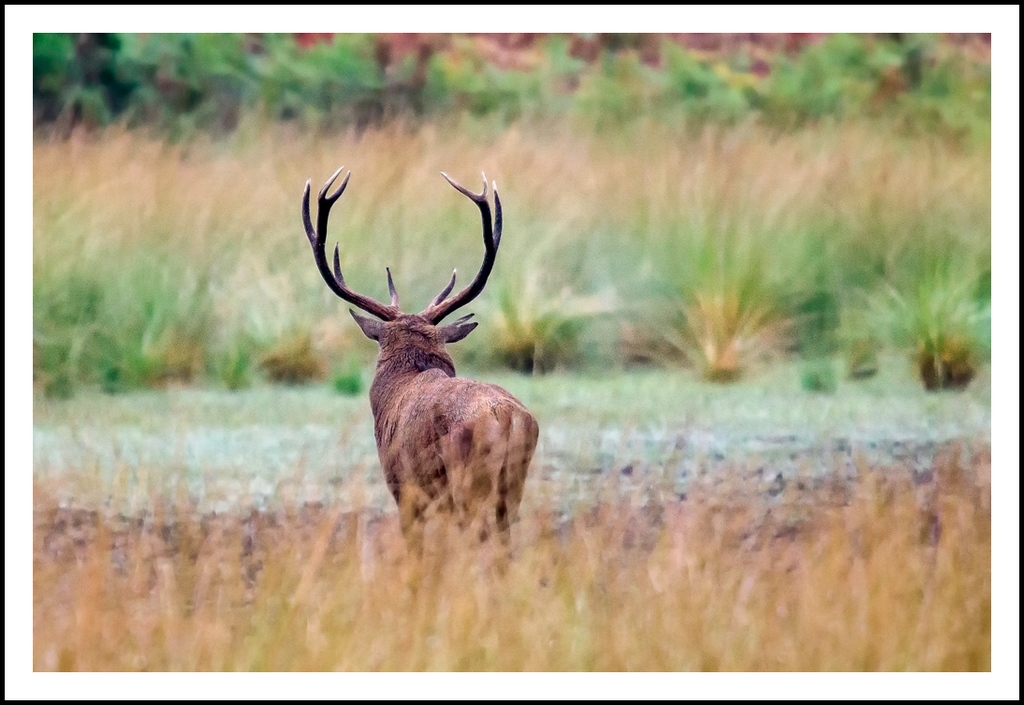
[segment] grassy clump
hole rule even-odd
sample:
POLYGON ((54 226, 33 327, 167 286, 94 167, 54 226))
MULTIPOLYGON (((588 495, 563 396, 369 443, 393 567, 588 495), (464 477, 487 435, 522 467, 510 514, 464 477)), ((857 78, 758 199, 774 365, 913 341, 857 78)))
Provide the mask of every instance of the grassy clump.
POLYGON ((311 333, 306 330, 286 336, 273 345, 261 355, 258 361, 259 366, 270 381, 290 384, 300 384, 323 379, 326 374, 326 363, 314 348, 311 333))
POLYGON ((748 299, 742 293, 730 292, 710 294, 699 292, 694 297, 694 302, 686 310, 687 327, 692 340, 691 353, 705 377, 712 382, 734 382, 750 364, 780 349, 785 322, 770 307, 748 299))
POLYGON ((332 376, 332 388, 339 394, 347 396, 354 396, 360 394, 363 390, 365 386, 363 375, 363 364, 355 358, 350 358, 346 363, 335 370, 332 376))
POLYGON ((470 349, 468 356, 471 361, 489 363, 524 373, 544 373, 580 365, 585 355, 583 339, 588 327, 599 318, 613 312, 615 304, 606 296, 573 294, 567 286, 557 290, 550 286, 540 285, 539 267, 525 274, 521 282, 510 283, 510 276, 495 284, 492 296, 497 299, 497 306, 480 314, 487 328, 481 337, 483 344, 470 349))
POLYGON ((892 286, 886 287, 877 304, 879 315, 896 343, 911 350, 919 377, 927 390, 963 388, 974 378, 981 362, 988 353, 991 337, 991 307, 986 295, 979 295, 978 278, 945 270, 925 275, 911 289, 901 291, 892 286))
POLYGON ((614 497, 596 497, 561 520, 542 502, 534 504, 516 526, 511 559, 502 564, 488 550, 439 538, 421 561, 407 555, 394 518, 343 512, 317 504, 245 513, 196 516, 186 500, 153 500, 153 511, 134 517, 63 506, 39 480, 34 488, 33 655, 35 670, 198 670, 752 671, 983 671, 991 668, 991 515, 988 461, 979 455, 964 462, 959 453, 937 459, 928 485, 892 468, 865 468, 852 485, 837 476, 817 489, 784 491, 769 508, 762 494, 721 494, 695 486, 680 503, 673 494, 642 509, 614 497))
POLYGON ((792 337, 792 319, 788 300, 802 280, 785 275, 791 269, 797 269, 799 260, 786 261, 777 248, 778 239, 774 234, 758 232, 759 228, 747 223, 741 231, 728 221, 728 215, 694 227, 688 226, 667 234, 660 244, 656 278, 662 282, 661 291, 646 304, 652 313, 648 325, 647 338, 655 358, 665 362, 687 362, 696 368, 706 380, 722 383, 735 381, 754 366, 786 351, 792 337))
POLYGON ((807 391, 813 392, 834 393, 838 387, 838 377, 834 363, 830 358, 820 358, 805 361, 801 367, 800 376, 801 387, 807 391))
POLYGON ((110 393, 177 382, 188 383, 202 378, 206 371, 207 351, 214 324, 204 280, 181 262, 163 261, 144 255, 134 259, 129 256, 127 267, 119 268, 114 262, 76 262, 76 270, 65 267, 36 271, 33 285, 34 351, 34 376, 47 394, 68 395, 75 385, 83 382, 97 384, 110 393))

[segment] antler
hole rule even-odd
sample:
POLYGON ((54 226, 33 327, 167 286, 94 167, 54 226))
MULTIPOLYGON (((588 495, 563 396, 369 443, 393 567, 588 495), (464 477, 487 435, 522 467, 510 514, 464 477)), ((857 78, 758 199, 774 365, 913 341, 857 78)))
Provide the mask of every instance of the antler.
POLYGON ((480 270, 470 284, 450 300, 444 301, 455 285, 456 274, 454 270, 450 282, 432 301, 430 305, 420 315, 431 323, 436 324, 457 309, 467 304, 480 294, 494 265, 497 249, 500 242, 502 230, 502 210, 496 184, 492 182, 492 188, 494 193, 495 211, 494 221, 492 226, 491 210, 487 198, 487 178, 483 173, 484 188, 480 194, 474 194, 454 181, 443 172, 442 176, 455 188, 475 203, 480 210, 482 219, 485 254, 480 270))
POLYGON ((328 190, 345 167, 340 167, 330 178, 319 192, 317 225, 315 231, 311 222, 309 201, 311 182, 307 180, 304 190, 302 206, 302 218, 306 234, 312 247, 317 268, 330 289, 340 298, 385 321, 392 321, 399 316, 398 298, 389 269, 387 272, 391 306, 385 305, 351 290, 345 283, 340 266, 338 246, 334 249, 334 268, 333 275, 328 265, 325 248, 327 235, 327 224, 331 208, 345 190, 351 175, 349 170, 335 194, 327 195, 328 190))

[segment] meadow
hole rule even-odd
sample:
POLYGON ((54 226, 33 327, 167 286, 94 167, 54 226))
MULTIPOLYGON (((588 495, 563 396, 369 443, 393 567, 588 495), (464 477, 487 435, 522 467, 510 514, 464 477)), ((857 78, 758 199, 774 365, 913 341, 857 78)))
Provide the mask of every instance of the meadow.
POLYGON ((175 137, 145 127, 38 131, 33 142, 33 668, 40 671, 984 671, 992 669, 991 388, 991 143, 937 132, 899 130, 883 119, 820 120, 792 129, 754 119, 721 124, 638 115, 611 123, 540 115, 507 121, 468 115, 355 126, 287 124, 253 114, 225 134, 175 137), (500 190, 506 229, 487 289, 471 306, 481 327, 451 350, 460 374, 504 385, 537 414, 542 434, 508 556, 438 531, 422 560, 406 553, 376 457, 367 393, 375 352, 315 270, 299 217, 305 180, 316 190, 342 164, 354 175, 330 222, 348 284, 383 301, 389 266, 406 310, 422 309, 456 269, 463 284, 477 270, 483 252, 477 212, 439 176, 441 170, 473 189, 482 170, 500 190))
POLYGON ((504 385, 532 408, 541 424, 541 439, 505 569, 492 551, 437 535, 423 561, 408 555, 375 457, 369 402, 320 385, 294 388, 264 385, 240 391, 181 388, 111 396, 95 390, 67 400, 37 399, 34 430, 33 663, 36 670, 223 671, 397 670, 514 671, 982 671, 991 669, 991 415, 987 380, 977 380, 966 391, 936 394, 924 388, 894 360, 877 379, 844 383, 832 396, 802 390, 798 365, 790 363, 750 381, 722 387, 680 370, 620 372, 606 375, 483 373, 479 377, 504 385))

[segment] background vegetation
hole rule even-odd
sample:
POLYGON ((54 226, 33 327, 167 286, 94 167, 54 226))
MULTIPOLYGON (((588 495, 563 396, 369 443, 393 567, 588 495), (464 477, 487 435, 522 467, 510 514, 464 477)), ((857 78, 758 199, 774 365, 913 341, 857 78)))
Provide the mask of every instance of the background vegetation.
POLYGON ((360 361, 372 357, 316 275, 298 226, 298 195, 306 177, 318 184, 341 163, 357 173, 333 224, 345 268, 355 285, 379 298, 382 268, 392 266, 408 305, 424 306, 452 267, 475 272, 480 250, 473 210, 435 176, 441 167, 471 186, 481 167, 502 186, 509 232, 488 295, 476 304, 487 325, 460 347, 464 362, 538 372, 595 365, 688 364, 713 381, 732 381, 760 361, 796 354, 807 360, 806 388, 828 392, 837 376, 872 374, 880 345, 911 350, 928 387, 962 386, 988 357, 990 290, 989 68, 976 42, 903 35, 776 38, 700 50, 659 36, 427 37, 247 35, 35 35, 34 378, 47 394, 66 395, 82 382, 115 391, 176 381, 243 386, 257 378, 290 383, 328 377, 341 392, 360 391, 360 361))
POLYGON ((952 139, 984 139, 989 135, 990 88, 987 35, 621 35, 423 35, 35 34, 34 39, 34 93, 36 123, 104 125, 156 126, 182 137, 201 131, 231 131, 251 112, 308 127, 381 124, 395 119, 431 121, 458 113, 507 124, 517 121, 571 118, 596 128, 612 129, 641 115, 671 124, 739 123, 754 115, 765 124, 789 129, 817 121, 884 117, 902 132, 938 132, 952 139))

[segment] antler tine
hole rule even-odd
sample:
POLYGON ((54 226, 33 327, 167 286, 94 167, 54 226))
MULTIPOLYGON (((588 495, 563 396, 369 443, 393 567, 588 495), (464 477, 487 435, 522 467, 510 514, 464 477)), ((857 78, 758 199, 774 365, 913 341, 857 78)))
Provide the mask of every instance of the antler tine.
POLYGON ((482 173, 484 184, 481 194, 475 194, 453 180, 441 171, 442 176, 458 191, 477 204, 481 214, 485 254, 480 270, 468 286, 451 299, 444 301, 456 281, 454 273, 451 282, 431 303, 420 315, 435 325, 455 310, 469 303, 482 291, 494 264, 501 231, 501 211, 500 202, 495 191, 495 205, 498 216, 496 223, 492 222, 491 209, 487 199, 487 182, 486 175, 482 173))
POLYGON ((386 268, 389 292, 391 299, 391 306, 395 307, 399 307, 399 297, 394 284, 390 270, 387 266, 386 268))
POLYGON ((318 197, 318 201, 328 201, 332 204, 342 195, 348 184, 351 174, 351 169, 346 175, 336 192, 327 198, 326 193, 330 187, 344 168, 343 165, 329 178, 320 191, 318 197))
POLYGON ((385 321, 394 320, 400 313, 397 304, 397 298, 389 275, 389 285, 392 295, 392 306, 387 306, 348 288, 344 281, 340 263, 338 245, 334 248, 333 272, 328 264, 325 248, 327 236, 327 225, 331 208, 345 190, 351 176, 350 170, 338 188, 333 194, 328 195, 328 191, 344 167, 335 172, 325 184, 318 196, 318 206, 317 225, 314 231, 311 219, 309 201, 311 181, 307 180, 304 190, 302 204, 302 218, 306 234, 313 250, 315 263, 322 277, 332 291, 342 299, 385 321))
POLYGON ((302 202, 302 218, 306 235, 311 245, 315 250, 317 246, 317 236, 312 224, 310 215, 309 200, 311 185, 311 179, 307 179, 305 184, 302 202))
POLYGON ((340 265, 339 250, 338 244, 335 244, 333 259, 334 271, 334 276, 337 283, 342 287, 346 287, 340 265))
POLYGON ((430 306, 436 306, 446 299, 449 294, 452 290, 456 282, 456 277, 457 269, 453 269, 453 273, 449 282, 446 286, 431 302, 430 306))
POLYGON ((495 251, 500 243, 502 234, 503 220, 502 209, 497 187, 496 182, 492 182, 492 188, 494 196, 495 205, 494 232, 493 236, 495 251))
POLYGON ((479 194, 475 194, 451 179, 446 173, 442 171, 441 174, 450 184, 464 195, 479 204, 481 201, 486 202, 487 192, 487 181, 485 173, 482 171, 483 181, 483 191, 479 194))

